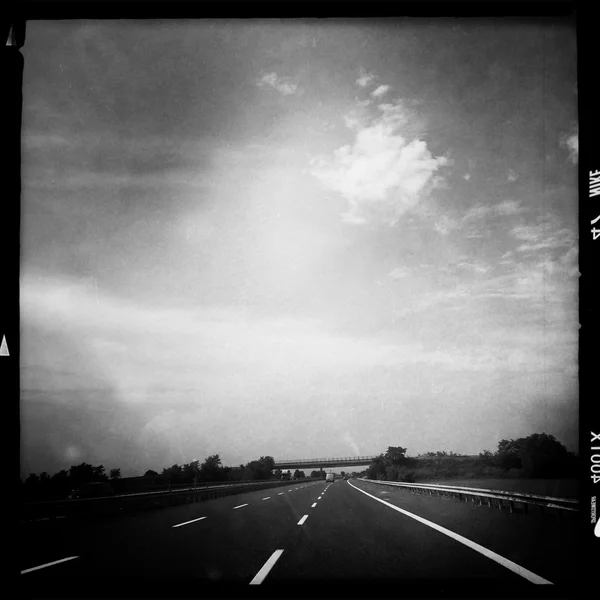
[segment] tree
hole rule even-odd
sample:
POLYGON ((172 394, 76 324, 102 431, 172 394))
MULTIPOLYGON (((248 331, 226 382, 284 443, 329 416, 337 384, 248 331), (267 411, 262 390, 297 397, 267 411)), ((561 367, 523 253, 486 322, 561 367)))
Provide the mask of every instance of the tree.
POLYGON ((258 480, 271 479, 274 469, 274 458, 270 456, 263 456, 257 460, 251 461, 244 466, 244 472, 243 479, 254 480, 258 480))
POLYGON ((294 473, 294 479, 298 479, 306 477, 305 476, 305 472, 298 469, 296 469, 294 473))
POLYGON ((112 480, 116 480, 121 478, 121 473, 119 468, 115 468, 110 470, 110 479, 112 480))
MULTIPOLYGON (((494 456, 494 461, 497 466, 507 471, 511 469, 523 469, 525 476, 534 478, 563 476, 573 472, 573 458, 564 446, 554 436, 543 433, 536 433, 526 437, 508 440, 504 439, 498 443, 498 449, 494 456)), ((489 454, 484 453, 485 459, 489 458, 489 454)))
POLYGON ((152 470, 148 470, 144 473, 144 477, 154 477, 158 476, 158 473, 156 471, 152 470))
POLYGON ((273 457, 269 456, 262 456, 259 460, 261 479, 268 479, 271 477, 274 467, 275 461, 273 457))
POLYGON ((373 459, 371 463, 366 470, 366 477, 369 479, 385 479, 385 473, 386 467, 384 455, 380 453, 380 455, 373 459))
POLYGON ((406 463, 407 461, 406 453, 407 449, 400 447, 388 447, 388 448, 384 456, 384 460, 387 466, 400 466, 406 463))
POLYGON ((488 450, 484 450, 483 452, 479 454, 479 460, 481 464, 481 465, 490 467, 495 465, 494 464, 494 455, 488 450))
POLYGON ((182 468, 182 477, 185 482, 191 482, 200 477, 200 463, 196 460, 188 464, 184 464, 182 468))
POLYGON ((200 467, 199 473, 203 481, 220 481, 224 474, 219 453, 206 458, 204 462, 200 467))
POLYGON ((543 433, 541 434, 533 434, 520 440, 520 457, 526 476, 534 478, 555 477, 565 474, 565 467, 569 458, 569 454, 565 446, 556 440, 554 436, 543 433))
POLYGON ((71 466, 69 470, 69 478, 73 486, 76 487, 84 484, 101 480, 100 478, 103 476, 104 467, 95 467, 90 464, 84 462, 78 465, 71 466))
POLYGON ((162 476, 165 480, 171 483, 180 483, 182 478, 182 467, 174 463, 171 467, 163 469, 162 476))
POLYGON ((343 478, 345 476, 345 472, 343 471, 340 472, 340 473, 343 478))

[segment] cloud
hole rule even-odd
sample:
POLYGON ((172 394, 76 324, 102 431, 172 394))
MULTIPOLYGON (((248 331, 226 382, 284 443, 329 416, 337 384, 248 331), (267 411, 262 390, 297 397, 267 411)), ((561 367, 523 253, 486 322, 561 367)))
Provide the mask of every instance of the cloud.
POLYGON ((267 85, 272 87, 285 96, 294 94, 298 89, 298 83, 293 82, 291 78, 278 76, 275 72, 270 72, 272 73, 263 74, 256 82, 258 86, 262 86, 267 85))
POLYGON ((459 228, 460 222, 447 216, 443 216, 435 220, 434 227, 435 230, 442 235, 446 235, 459 228))
POLYGON ((562 140, 561 145, 566 146, 569 152, 569 158, 573 164, 578 164, 578 132, 569 136, 562 140))
POLYGON ((463 177, 466 181, 469 181, 471 179, 471 175, 470 173, 466 173, 463 177))
POLYGON ((447 235, 454 231, 461 230, 464 236, 471 239, 484 237, 489 234, 489 229, 481 226, 488 219, 499 216, 511 216, 523 213, 525 209, 519 201, 510 200, 506 200, 499 203, 487 205, 478 204, 472 207, 460 218, 452 217, 445 215, 441 216, 435 215, 428 215, 435 218, 434 230, 443 235, 447 235))
POLYGON ((362 87, 366 87, 369 83, 375 79, 375 75, 368 73, 362 69, 361 70, 361 74, 359 78, 355 82, 358 86, 362 87))
POLYGON ((519 214, 523 210, 520 202, 510 200, 506 200, 496 205, 495 206, 495 210, 498 215, 506 216, 519 214))
POLYGON ((489 265, 482 264, 475 262, 463 261, 456 264, 458 268, 464 269, 478 273, 487 273, 490 269, 489 265))
POLYGON ((532 252, 540 250, 547 250, 573 246, 575 242, 576 237, 572 230, 567 228, 561 228, 556 216, 548 215, 532 225, 519 225, 514 227, 511 231, 512 235, 518 240, 522 242, 516 249, 520 252, 532 252))
POLYGON ((518 175, 513 169, 509 169, 507 177, 507 179, 509 182, 513 182, 517 181, 518 177, 518 175))
POLYGON ((411 114, 401 103, 380 105, 381 114, 371 118, 359 118, 354 114, 347 118, 346 124, 352 127, 355 133, 354 143, 339 147, 331 156, 319 156, 311 159, 311 172, 320 182, 324 189, 338 192, 348 201, 349 209, 343 218, 347 222, 384 222, 392 225, 409 209, 417 204, 424 193, 443 184, 443 178, 435 179, 434 175, 439 168, 451 164, 445 157, 434 157, 429 150, 425 141, 417 138, 409 139, 404 129, 408 130, 411 114))
POLYGON ((381 85, 375 89, 371 94, 371 96, 376 97, 380 97, 387 93, 391 88, 389 85, 381 85))
POLYGON ((398 267, 390 272, 390 273, 387 275, 393 279, 401 279, 406 277, 410 275, 411 274, 411 270, 405 267, 398 267))

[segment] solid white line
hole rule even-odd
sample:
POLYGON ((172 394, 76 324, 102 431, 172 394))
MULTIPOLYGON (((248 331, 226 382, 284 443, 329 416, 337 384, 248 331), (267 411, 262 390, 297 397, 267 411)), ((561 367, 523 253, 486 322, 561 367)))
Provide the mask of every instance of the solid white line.
POLYGON ((370 494, 352 484, 348 480, 348 484, 358 491, 383 504, 440 532, 476 551, 535 584, 548 584, 553 585, 551 581, 546 580, 532 572, 502 556, 452 531, 407 511, 398 507, 391 503, 370 494))
POLYGON ((262 500, 266 500, 271 498, 269 497, 265 497, 267 498, 263 498, 262 500))
POLYGON ((78 558, 77 556, 74 556, 70 557, 48 563, 35 567, 27 569, 21 571, 21 574, 24 574, 41 569, 61 563, 67 561, 72 560, 78 558))
POLYGON ((271 556, 255 576, 250 583, 250 585, 260 585, 280 557, 284 550, 282 549, 277 549, 271 556))
POLYGON ((297 524, 300 525, 304 524, 304 523, 307 519, 309 515, 304 515, 301 519, 297 524))
POLYGON ((313 508, 317 505, 316 501, 315 503, 313 503, 311 507, 313 508))
POLYGON ((247 504, 248 503, 244 504, 234 507, 234 509, 238 509, 242 507, 249 505, 247 504))
POLYGON ((195 522, 205 519, 207 518, 205 517, 201 517, 190 521, 185 522, 172 526, 173 528, 178 527, 189 524, 195 522))

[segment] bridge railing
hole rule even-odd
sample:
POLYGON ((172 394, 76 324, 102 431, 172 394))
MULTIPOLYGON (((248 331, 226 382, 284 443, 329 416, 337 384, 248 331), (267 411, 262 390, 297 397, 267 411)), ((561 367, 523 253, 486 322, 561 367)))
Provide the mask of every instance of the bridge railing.
POLYGON ((491 508, 495 505, 500 511, 507 506, 512 514, 519 509, 527 515, 529 508, 535 506, 541 511, 545 508, 557 509, 559 511, 579 512, 579 502, 575 499, 544 496, 498 490, 443 485, 437 484, 413 483, 384 481, 361 478, 361 481, 394 487, 400 487, 407 488, 415 493, 453 497, 466 502, 470 501, 481 505, 485 504, 491 508))
POLYGON ((279 460, 274 463, 275 467, 282 465, 296 465, 305 464, 317 466, 322 463, 346 462, 352 465, 352 461, 361 461, 361 462, 374 459, 379 455, 371 455, 373 456, 333 457, 329 458, 307 459, 301 459, 279 460))

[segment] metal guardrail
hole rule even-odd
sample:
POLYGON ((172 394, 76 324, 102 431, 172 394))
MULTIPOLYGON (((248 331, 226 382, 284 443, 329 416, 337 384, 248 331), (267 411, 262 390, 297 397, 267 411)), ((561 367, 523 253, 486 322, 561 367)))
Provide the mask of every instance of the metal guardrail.
POLYGON ((137 510, 197 502, 252 491, 276 487, 289 486, 301 482, 320 480, 320 478, 302 478, 302 480, 290 481, 270 480, 230 483, 202 487, 156 491, 108 496, 104 497, 23 503, 22 508, 22 520, 28 521, 36 519, 61 517, 75 515, 117 514, 125 510, 137 510))
POLYGON ((434 484, 381 481, 361 478, 362 481, 395 487, 402 487, 407 488, 414 492, 444 495, 467 501, 471 499, 481 505, 485 503, 491 508, 495 499, 496 505, 501 511, 507 501, 511 513, 515 513, 515 503, 521 506, 523 510, 527 515, 529 505, 536 506, 541 510, 549 508, 573 512, 579 512, 579 504, 577 500, 568 498, 560 498, 505 491, 434 484))

